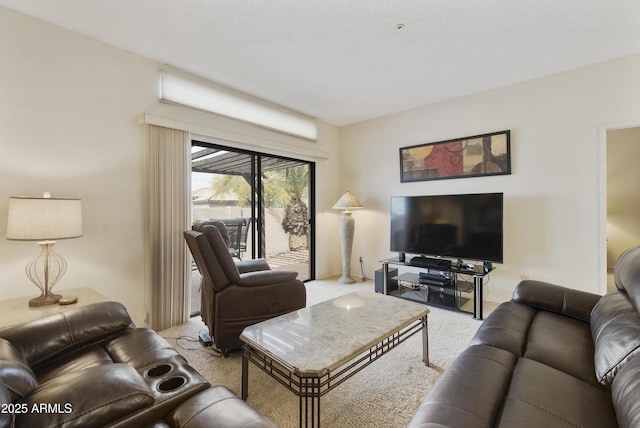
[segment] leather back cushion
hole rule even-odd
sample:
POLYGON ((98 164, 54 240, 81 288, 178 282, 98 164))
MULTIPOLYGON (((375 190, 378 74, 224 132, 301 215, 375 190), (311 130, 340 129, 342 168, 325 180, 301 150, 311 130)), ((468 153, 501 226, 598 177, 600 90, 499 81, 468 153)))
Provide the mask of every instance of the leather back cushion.
POLYGON ((35 375, 23 357, 13 345, 7 340, 0 338, 0 384, 4 384, 9 395, 10 403, 22 398, 38 387, 38 382, 35 375))
POLYGON ((226 276, 231 283, 236 283, 240 280, 239 272, 234 262, 222 237, 219 230, 214 226, 203 226, 202 231, 207 238, 216 257, 226 276))
POLYGON ((39 365, 73 349, 79 348, 87 343, 96 342, 125 329, 132 325, 132 321, 126 309, 121 303, 113 302, 102 302, 76 308, 71 310, 0 330, 0 336, 11 342, 33 369, 37 370, 39 365))
POLYGON ((620 370, 612 384, 612 399, 619 427, 624 428, 640 427, 640 401, 637 393, 640 389, 640 358, 634 358, 620 370))
POLYGON ((626 249, 617 260, 614 270, 614 278, 616 286, 619 290, 624 290, 627 294, 636 311, 640 313, 640 246, 626 249))
POLYGON ((210 241, 206 235, 202 232, 193 230, 184 232, 184 236, 199 269, 205 280, 204 287, 211 285, 217 291, 221 290, 227 286, 230 282, 218 260, 211 246, 210 241))
POLYGON ((591 331, 595 346, 595 370, 598 381, 605 386, 609 387, 614 378, 621 368, 635 356, 640 355, 640 317, 629 300, 626 293, 622 291, 616 291, 603 296, 593 309, 591 316, 591 331))

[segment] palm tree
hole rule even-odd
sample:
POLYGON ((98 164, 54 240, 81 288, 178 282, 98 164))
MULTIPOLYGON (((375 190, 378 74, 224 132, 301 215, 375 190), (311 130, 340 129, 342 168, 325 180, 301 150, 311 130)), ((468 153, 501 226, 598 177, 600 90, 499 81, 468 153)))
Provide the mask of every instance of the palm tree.
MULTIPOLYGON (((285 212, 282 224, 283 230, 289 234, 289 247, 291 251, 308 248, 308 206, 302 201, 308 192, 309 168, 305 164, 266 172, 263 175, 264 195, 265 207, 270 208, 285 207, 285 212)), ((251 187, 247 178, 239 175, 215 175, 212 184, 213 192, 220 198, 237 198, 240 207, 251 206, 251 187)))
POLYGON ((283 230, 289 234, 289 247, 291 251, 306 249, 308 248, 308 231, 309 227, 308 214, 308 207, 302 200, 308 194, 309 168, 305 165, 294 166, 279 171, 275 178, 275 184, 286 192, 285 197, 287 203, 285 207, 285 212, 282 224, 283 230))

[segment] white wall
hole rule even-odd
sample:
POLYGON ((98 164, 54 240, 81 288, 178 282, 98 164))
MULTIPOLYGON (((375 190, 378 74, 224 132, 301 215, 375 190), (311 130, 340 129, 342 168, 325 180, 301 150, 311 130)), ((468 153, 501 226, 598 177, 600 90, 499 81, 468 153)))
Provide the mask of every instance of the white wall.
POLYGON ((515 285, 523 276, 562 284, 575 288, 598 293, 606 289, 606 284, 601 284, 599 241, 599 128, 608 124, 640 118, 640 55, 635 55, 467 97, 409 111, 341 128, 341 170, 345 172, 343 187, 349 188, 367 208, 354 214, 357 223, 353 255, 364 257, 369 272, 379 268, 378 260, 390 255, 388 240, 389 230, 388 213, 390 195, 407 195, 492 192, 505 192, 504 261, 491 276, 487 291, 489 300, 501 301, 509 299, 515 285), (399 147, 485 133, 511 129, 512 175, 421 182, 401 184, 399 176, 399 147))
MULTIPOLYGON (((39 251, 36 243, 5 240, 8 196, 37 195, 49 190, 54 196, 83 198, 84 234, 82 238, 58 242, 56 248, 68 261, 68 273, 56 287, 56 291, 77 287, 91 287, 111 299, 125 303, 137 324, 143 324, 146 301, 144 266, 144 126, 137 123, 137 117, 144 112, 197 124, 204 129, 231 130, 228 135, 244 135, 256 144, 269 140, 267 152, 277 149, 295 151, 297 142, 286 138, 282 144, 277 134, 228 120, 159 103, 157 97, 160 64, 125 52, 4 8, 0 8, 0 153, 0 299, 38 294, 24 274, 24 266, 39 251)), ((318 185, 319 227, 334 227, 338 216, 327 216, 324 212, 340 194, 336 173, 336 161, 329 159, 317 165, 318 185)), ((318 274, 323 277, 339 269, 339 257, 330 251, 336 246, 333 238, 318 234, 318 274)), ((301 151, 313 149, 328 153, 333 159, 338 146, 338 131, 334 126, 320 123, 319 142, 300 145, 301 151)))
POLYGON ((4 240, 9 195, 37 195, 46 190, 56 195, 83 198, 85 237, 59 242, 57 248, 69 261, 69 270, 57 289, 88 286, 113 299, 125 302, 137 323, 143 324, 145 306, 144 243, 144 128, 135 120, 142 112, 175 119, 221 138, 239 137, 239 145, 263 146, 268 153, 291 155, 319 151, 329 155, 316 165, 317 276, 321 278, 340 272, 340 257, 336 211, 330 208, 345 190, 351 190, 367 207, 354 213, 356 224, 352 272, 359 273, 358 256, 363 256, 367 275, 372 277, 380 259, 388 256, 388 202, 391 195, 504 191, 506 198, 505 261, 491 277, 488 299, 506 300, 522 275, 562 283, 580 289, 598 292, 598 133, 601 126, 622 121, 638 121, 640 114, 640 56, 630 57, 338 129, 320 121, 318 143, 301 143, 266 131, 156 101, 159 64, 0 7, 0 239, 0 299, 35 294, 35 288, 24 275, 24 265, 38 251, 35 243, 4 240), (493 177, 399 184, 398 149, 403 146, 502 130, 512 130, 512 175, 493 177))

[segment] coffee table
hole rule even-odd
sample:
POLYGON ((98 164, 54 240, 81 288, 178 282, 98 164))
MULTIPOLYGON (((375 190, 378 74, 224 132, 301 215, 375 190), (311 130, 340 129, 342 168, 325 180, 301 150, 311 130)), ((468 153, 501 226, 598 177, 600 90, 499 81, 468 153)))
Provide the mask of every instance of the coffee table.
POLYGON ((426 305, 369 291, 358 291, 244 328, 240 338, 243 343, 242 364, 242 398, 246 400, 248 393, 248 362, 252 363, 293 392, 299 397, 300 426, 320 427, 320 397, 339 385, 383 355, 418 332, 422 332, 424 364, 429 365, 428 352, 428 332, 427 317, 429 310, 426 305))

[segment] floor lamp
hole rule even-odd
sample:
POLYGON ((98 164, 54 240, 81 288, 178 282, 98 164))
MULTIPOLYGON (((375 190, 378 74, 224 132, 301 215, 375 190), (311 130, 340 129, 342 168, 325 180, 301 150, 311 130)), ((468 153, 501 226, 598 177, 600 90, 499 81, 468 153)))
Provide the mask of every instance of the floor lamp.
POLYGON ((66 260, 54 251, 53 247, 56 243, 55 239, 66 239, 79 237, 83 235, 81 204, 81 199, 70 199, 52 198, 46 192, 43 197, 10 197, 7 230, 7 240, 37 241, 42 251, 27 266, 25 270, 27 276, 41 291, 41 295, 29 301, 29 306, 43 306, 59 303, 62 296, 52 293, 53 286, 59 281, 66 271, 67 267, 66 260))
POLYGON ((352 248, 354 233, 354 227, 355 223, 350 211, 350 209, 362 208, 362 204, 352 195, 347 190, 334 205, 332 209, 342 209, 343 211, 340 216, 339 223, 339 231, 341 243, 342 261, 342 276, 338 281, 342 283, 356 283, 351 277, 351 262, 352 248))

